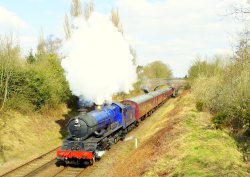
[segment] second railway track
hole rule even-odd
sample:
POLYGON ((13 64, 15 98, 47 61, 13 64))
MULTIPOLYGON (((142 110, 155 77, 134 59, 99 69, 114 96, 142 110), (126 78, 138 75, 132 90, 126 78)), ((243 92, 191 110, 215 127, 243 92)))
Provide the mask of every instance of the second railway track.
POLYGON ((4 174, 0 175, 2 177, 17 177, 30 176, 34 176, 41 170, 51 165, 54 165, 55 161, 55 152, 61 147, 56 147, 48 152, 30 161, 12 170, 4 174))

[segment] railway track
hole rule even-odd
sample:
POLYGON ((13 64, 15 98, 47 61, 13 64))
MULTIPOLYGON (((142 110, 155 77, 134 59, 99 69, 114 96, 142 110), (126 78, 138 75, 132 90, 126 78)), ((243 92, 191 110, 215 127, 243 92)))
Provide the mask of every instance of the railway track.
MULTIPOLYGON (((66 167, 60 166, 62 167, 56 167, 55 162, 56 162, 55 155, 56 151, 61 147, 59 146, 44 154, 20 166, 6 173, 1 176, 0 174, 0 177, 75 177, 90 176, 92 177, 92 173, 97 167, 105 169, 105 167, 102 167, 102 163, 98 163, 98 161, 92 166, 86 167, 88 168, 72 167, 68 166, 66 167)), ((111 165, 110 166, 114 165, 111 159, 115 159, 111 154, 107 152, 105 156, 107 163, 111 165)), ((117 151, 121 148, 117 145, 113 145, 111 151, 113 152, 117 151)), ((118 156, 115 158, 117 162, 119 158, 118 156)))
POLYGON ((4 174, 0 175, 2 177, 53 177, 79 177, 83 175, 84 173, 85 168, 73 167, 66 167, 60 166, 62 167, 56 167, 55 163, 56 161, 55 156, 55 152, 61 147, 56 147, 48 152, 24 164, 4 174))
POLYGON ((59 146, 40 156, 18 167, 0 176, 5 177, 19 177, 24 176, 28 177, 30 176, 34 176, 40 171, 49 166, 54 165, 55 161, 55 152, 61 147, 59 146))
POLYGON ((64 169, 57 173, 58 174, 53 175, 53 177, 78 177, 82 176, 82 173, 83 175, 85 169, 83 168, 77 168, 69 167, 65 167, 64 169))

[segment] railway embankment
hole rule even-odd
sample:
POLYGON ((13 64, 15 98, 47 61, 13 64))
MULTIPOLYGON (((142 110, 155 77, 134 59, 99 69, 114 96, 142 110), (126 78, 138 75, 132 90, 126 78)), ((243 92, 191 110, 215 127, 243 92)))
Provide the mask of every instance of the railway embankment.
POLYGON ((143 123, 140 127, 130 134, 130 136, 137 137, 140 143, 138 148, 127 152, 126 156, 114 165, 108 176, 182 176, 249 176, 246 165, 243 160, 243 156, 239 151, 235 140, 222 130, 215 129, 211 122, 211 115, 206 112, 200 112, 196 110, 194 100, 192 94, 188 91, 181 94, 178 98, 170 100, 143 123))
POLYGON ((27 113, 23 114, 19 112, 11 110, 5 112, 1 114, 0 125, 0 176, 4 173, 33 159, 39 156, 60 145, 62 141, 62 138, 65 133, 63 129, 63 121, 66 119, 68 110, 65 106, 62 105, 56 109, 50 110, 43 113, 36 112, 32 113, 27 113))

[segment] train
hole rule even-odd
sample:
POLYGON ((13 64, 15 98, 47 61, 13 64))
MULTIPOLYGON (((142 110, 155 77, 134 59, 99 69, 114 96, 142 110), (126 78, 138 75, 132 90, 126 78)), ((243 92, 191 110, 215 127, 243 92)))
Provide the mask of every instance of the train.
POLYGON ((113 102, 109 105, 105 105, 87 113, 88 112, 81 112, 76 116, 70 119, 67 125, 68 137, 64 139, 62 146, 56 153, 56 166, 66 166, 71 164, 87 166, 92 165, 95 161, 100 159, 104 153, 120 140, 124 140, 128 132, 139 125, 139 123, 149 116, 159 107, 163 104, 171 97, 175 97, 178 90, 172 87, 157 90, 129 99, 119 102, 113 102))

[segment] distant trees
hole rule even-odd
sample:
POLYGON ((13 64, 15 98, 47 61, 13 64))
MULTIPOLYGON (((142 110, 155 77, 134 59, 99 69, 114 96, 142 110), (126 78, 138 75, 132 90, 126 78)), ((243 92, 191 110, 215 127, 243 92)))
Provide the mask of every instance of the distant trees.
POLYGON ((60 49, 62 45, 62 41, 61 39, 54 36, 55 35, 50 35, 46 38, 48 39, 44 39, 43 35, 42 34, 39 38, 39 41, 37 47, 38 54, 48 53, 49 54, 58 54, 59 50, 60 49))
POLYGON ((172 72, 168 65, 165 64, 161 61, 155 61, 147 65, 143 68, 143 72, 146 77, 151 79, 152 78, 161 78, 170 79, 172 76, 172 72))

